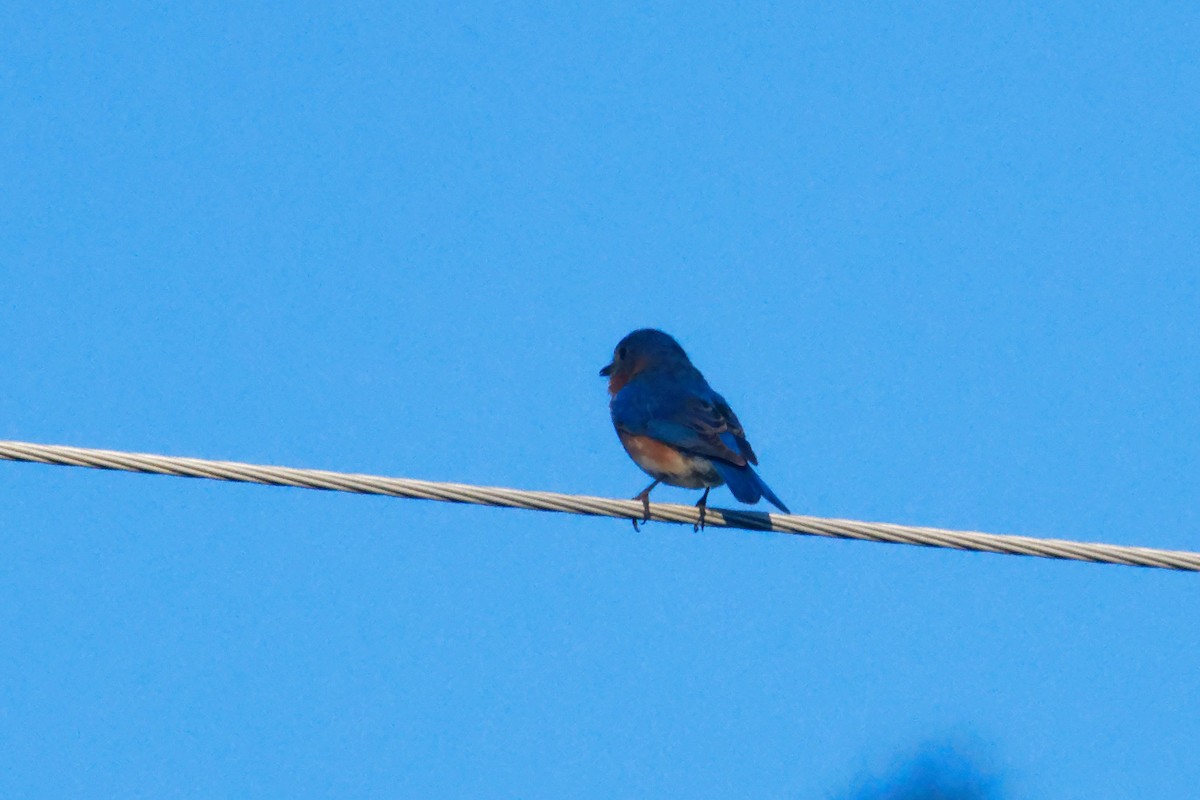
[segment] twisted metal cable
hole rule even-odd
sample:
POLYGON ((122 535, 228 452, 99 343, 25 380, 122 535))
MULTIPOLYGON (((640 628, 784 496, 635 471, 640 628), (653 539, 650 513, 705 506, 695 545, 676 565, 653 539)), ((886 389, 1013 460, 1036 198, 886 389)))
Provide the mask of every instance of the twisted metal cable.
MULTIPOLYGON (((0 459, 39 463, 359 493, 641 520, 645 511, 640 501, 387 477, 316 470, 9 441, 0 441, 0 459)), ((708 526, 948 548, 973 551, 1200 572, 1200 553, 1194 552, 961 531, 826 518, 709 508, 704 519, 708 526)), ((651 503, 649 520, 690 524, 699 522, 698 508, 687 505, 651 503)))

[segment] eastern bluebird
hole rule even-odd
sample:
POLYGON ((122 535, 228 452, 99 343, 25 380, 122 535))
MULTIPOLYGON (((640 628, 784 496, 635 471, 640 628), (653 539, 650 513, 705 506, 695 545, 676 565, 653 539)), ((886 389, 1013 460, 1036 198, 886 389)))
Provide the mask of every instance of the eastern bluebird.
POLYGON ((680 487, 706 490, 696 506, 701 510, 698 528, 702 528, 709 489, 726 483, 737 500, 752 505, 764 497, 786 514, 791 512, 749 465, 759 463, 736 416, 724 398, 712 389, 674 338, 656 329, 639 329, 627 335, 617 344, 612 362, 599 371, 601 376, 609 378, 610 410, 614 426, 627 453, 640 468, 656 480, 634 498, 643 501, 647 521, 649 517, 649 492, 661 482, 680 487))

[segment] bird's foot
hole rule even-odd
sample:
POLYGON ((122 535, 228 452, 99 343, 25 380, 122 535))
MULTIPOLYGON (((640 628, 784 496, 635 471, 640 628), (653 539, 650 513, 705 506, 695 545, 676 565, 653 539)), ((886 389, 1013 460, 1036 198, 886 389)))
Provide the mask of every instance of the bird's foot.
MULTIPOLYGON (((641 522, 650 522, 649 492, 661 482, 656 480, 637 495, 631 499, 642 501, 643 507, 643 517, 641 522)), ((639 531, 639 520, 633 517, 632 522, 635 531, 639 531)))
POLYGON ((701 498, 696 505, 699 511, 699 520, 693 527, 694 533, 704 529, 706 516, 707 500, 709 494, 710 488, 706 488, 701 498))

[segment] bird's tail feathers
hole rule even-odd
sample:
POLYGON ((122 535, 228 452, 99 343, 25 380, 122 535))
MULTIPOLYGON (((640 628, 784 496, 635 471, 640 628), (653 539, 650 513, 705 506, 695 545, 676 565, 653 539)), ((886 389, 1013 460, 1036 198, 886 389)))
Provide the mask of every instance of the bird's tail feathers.
POLYGON ((782 502, 755 472, 754 476, 758 483, 763 497, 785 514, 792 514, 787 506, 782 502))
POLYGON ((741 467, 714 459, 713 464, 735 497, 741 502, 748 504, 754 504, 764 497, 784 513, 791 513, 786 506, 772 491, 751 467, 745 465, 741 467))

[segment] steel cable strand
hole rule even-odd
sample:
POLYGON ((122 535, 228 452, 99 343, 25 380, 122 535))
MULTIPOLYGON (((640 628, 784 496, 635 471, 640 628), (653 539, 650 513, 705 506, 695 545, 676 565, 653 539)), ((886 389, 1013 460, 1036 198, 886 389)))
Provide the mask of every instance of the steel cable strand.
MULTIPOLYGON (((303 488, 631 519, 642 519, 645 510, 639 501, 329 471, 10 441, 0 441, 0 459, 28 462, 303 488)), ((1200 572, 1200 553, 1108 544, 1049 539, 795 515, 786 515, 709 507, 705 518, 708 526, 964 550, 1200 572)), ((694 525, 700 518, 695 506, 652 502, 649 520, 694 525)))

